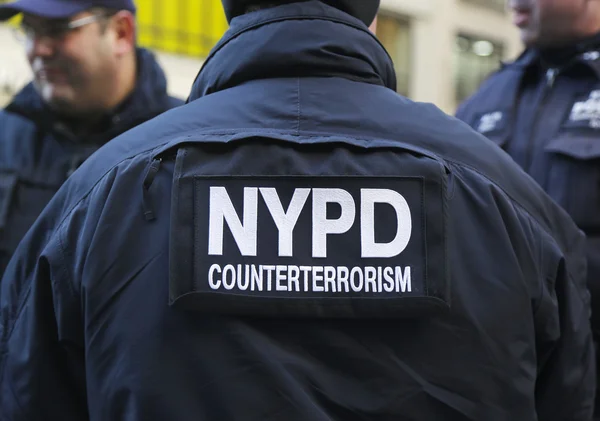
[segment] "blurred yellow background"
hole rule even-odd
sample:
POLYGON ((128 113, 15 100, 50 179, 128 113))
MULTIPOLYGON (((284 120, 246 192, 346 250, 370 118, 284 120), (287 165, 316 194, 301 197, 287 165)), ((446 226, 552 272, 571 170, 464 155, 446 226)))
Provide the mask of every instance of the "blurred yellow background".
POLYGON ((179 0, 175 1, 137 0, 138 35, 140 44, 166 52, 197 57, 206 57, 211 49, 225 32, 228 26, 220 0, 179 0))

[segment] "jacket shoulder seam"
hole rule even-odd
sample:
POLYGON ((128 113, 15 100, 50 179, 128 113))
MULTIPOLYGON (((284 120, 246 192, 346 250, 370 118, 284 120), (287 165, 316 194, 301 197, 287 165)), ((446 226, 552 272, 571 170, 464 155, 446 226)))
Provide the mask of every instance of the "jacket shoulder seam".
POLYGON ((545 226, 528 206, 516 198, 515 195, 510 192, 503 186, 488 175, 476 168, 466 163, 449 158, 443 158, 447 161, 453 164, 471 171, 479 175, 499 189, 508 197, 512 204, 513 204, 525 213, 531 220, 535 222, 536 226, 552 239, 559 247, 565 253, 566 244, 561 247, 554 234, 545 226))

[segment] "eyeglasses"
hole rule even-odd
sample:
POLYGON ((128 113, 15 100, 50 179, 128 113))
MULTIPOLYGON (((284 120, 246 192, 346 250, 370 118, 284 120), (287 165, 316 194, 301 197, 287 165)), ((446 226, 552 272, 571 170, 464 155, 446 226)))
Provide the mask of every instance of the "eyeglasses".
POLYGON ((18 27, 14 28, 15 36, 19 41, 24 42, 31 41, 32 39, 46 37, 53 40, 61 40, 70 32, 74 30, 98 21, 106 17, 106 15, 100 14, 94 14, 71 21, 55 21, 51 23, 31 25, 26 22, 22 22, 18 27))

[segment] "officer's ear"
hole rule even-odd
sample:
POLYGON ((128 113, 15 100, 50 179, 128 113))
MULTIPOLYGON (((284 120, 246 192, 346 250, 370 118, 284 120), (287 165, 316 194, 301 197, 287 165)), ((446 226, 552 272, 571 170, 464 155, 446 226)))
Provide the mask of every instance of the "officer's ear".
POLYGON ((135 17, 131 12, 122 10, 110 17, 109 27, 108 29, 113 33, 110 35, 114 38, 115 48, 115 53, 118 55, 127 55, 135 49, 136 40, 136 34, 135 17))
POLYGON ((369 27, 369 28, 373 34, 376 34, 377 22, 377 18, 376 16, 372 23, 369 27))

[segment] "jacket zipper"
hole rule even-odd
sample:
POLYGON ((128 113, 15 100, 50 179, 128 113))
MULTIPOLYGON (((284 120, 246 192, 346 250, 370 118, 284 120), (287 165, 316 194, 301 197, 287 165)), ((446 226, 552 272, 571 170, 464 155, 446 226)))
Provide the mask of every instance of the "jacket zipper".
POLYGON ((524 168, 526 172, 530 173, 533 157, 534 150, 536 145, 536 138, 538 131, 540 120, 554 85, 556 78, 560 72, 560 69, 556 68, 551 68, 546 71, 546 80, 540 100, 536 108, 527 149, 526 153, 525 168, 524 168))
POLYGON ((156 176, 160 170, 162 162, 165 160, 176 158, 177 154, 177 150, 168 150, 152 158, 147 168, 142 185, 142 203, 144 216, 147 221, 152 221, 156 218, 150 192, 150 189, 154 181, 156 176))

